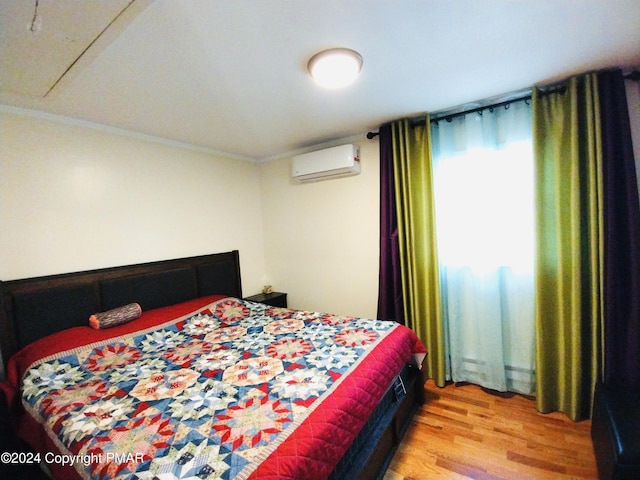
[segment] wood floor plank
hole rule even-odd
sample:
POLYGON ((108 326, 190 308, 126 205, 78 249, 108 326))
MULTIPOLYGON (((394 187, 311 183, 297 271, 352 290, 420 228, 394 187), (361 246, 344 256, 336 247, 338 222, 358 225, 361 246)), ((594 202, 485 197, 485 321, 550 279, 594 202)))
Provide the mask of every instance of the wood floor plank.
POLYGON ((385 475, 384 480, 470 479, 483 480, 508 479, 555 480, 577 479, 597 479, 597 472, 590 434, 591 421, 573 422, 561 413, 541 414, 536 411, 534 398, 514 394, 493 392, 471 384, 452 384, 440 389, 429 380, 425 385, 425 403, 416 414, 385 475))

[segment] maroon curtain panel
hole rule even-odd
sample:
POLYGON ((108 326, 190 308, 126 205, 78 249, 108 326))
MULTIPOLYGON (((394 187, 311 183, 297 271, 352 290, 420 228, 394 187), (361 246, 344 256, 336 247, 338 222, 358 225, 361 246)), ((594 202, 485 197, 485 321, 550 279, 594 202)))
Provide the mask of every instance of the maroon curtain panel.
POLYGON ((391 125, 387 124, 380 127, 379 132, 380 156, 380 246, 379 269, 379 284, 377 318, 384 320, 391 320, 405 325, 402 291, 399 250, 394 178, 392 132, 391 125))
POLYGON ((603 210, 604 232, 604 383, 613 386, 640 386, 640 206, 625 87, 622 70, 601 71, 598 75, 603 157, 603 210))

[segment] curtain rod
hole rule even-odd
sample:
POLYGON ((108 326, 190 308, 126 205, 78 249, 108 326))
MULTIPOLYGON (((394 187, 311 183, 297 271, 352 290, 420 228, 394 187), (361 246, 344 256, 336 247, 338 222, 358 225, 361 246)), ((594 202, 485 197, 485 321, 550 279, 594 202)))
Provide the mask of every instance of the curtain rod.
POLYGON ((638 81, 640 81, 640 71, 636 70, 634 70, 627 74, 622 77, 627 80, 638 81))
MULTIPOLYGON (((504 107, 508 108, 508 105, 521 101, 529 101, 532 97, 532 92, 529 88, 528 90, 511 94, 509 94, 507 100, 493 100, 489 99, 477 106, 470 106, 470 108, 460 107, 443 111, 436 112, 430 116, 430 123, 436 123, 440 120, 445 120, 449 121, 453 118, 464 115, 481 112, 485 110, 492 110, 497 108, 504 107)), ((416 119, 416 121, 424 121, 425 117, 423 115, 422 119, 416 119)), ((506 98, 503 96, 499 98, 506 98)))
MULTIPOLYGON (((449 121, 455 117, 472 113, 480 112, 487 109, 492 109, 502 107, 518 101, 527 101, 531 99, 531 95, 532 89, 522 91, 487 100, 482 105, 469 108, 462 106, 433 113, 430 118, 430 123, 436 123, 440 120, 445 120, 449 121), (511 97, 507 100, 500 101, 500 98, 511 97)), ((543 95, 557 93, 564 93, 567 87, 559 86, 552 86, 548 88, 535 87, 543 91, 543 95)), ((622 77, 626 80, 640 81, 640 70, 634 70, 622 77)), ((426 116, 422 115, 411 119, 410 122, 412 126, 425 121, 426 116)), ((365 135, 369 140, 379 135, 379 132, 369 132, 365 135)))
MULTIPOLYGON (((493 97, 480 102, 476 102, 444 110, 431 114, 430 119, 430 123, 436 123, 441 120, 451 121, 452 118, 473 113, 481 112, 488 109, 491 110, 502 107, 506 107, 512 103, 520 101, 527 101, 531 99, 531 89, 515 92, 497 97, 493 97)), ((409 120, 412 127, 425 121, 426 115, 422 115, 409 120)), ((371 139, 380 134, 378 132, 368 132, 366 136, 371 139)))

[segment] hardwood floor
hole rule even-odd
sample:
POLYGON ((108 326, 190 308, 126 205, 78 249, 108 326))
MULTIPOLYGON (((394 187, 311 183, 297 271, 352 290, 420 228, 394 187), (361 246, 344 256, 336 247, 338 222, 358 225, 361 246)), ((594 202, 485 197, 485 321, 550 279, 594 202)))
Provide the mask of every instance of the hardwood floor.
POLYGON ((597 472, 590 434, 591 421, 573 422, 562 413, 541 414, 536 411, 534 400, 520 395, 492 392, 470 384, 453 384, 438 389, 430 379, 425 385, 426 393, 425 403, 416 414, 385 475, 384 480, 459 479, 596 479, 597 472))

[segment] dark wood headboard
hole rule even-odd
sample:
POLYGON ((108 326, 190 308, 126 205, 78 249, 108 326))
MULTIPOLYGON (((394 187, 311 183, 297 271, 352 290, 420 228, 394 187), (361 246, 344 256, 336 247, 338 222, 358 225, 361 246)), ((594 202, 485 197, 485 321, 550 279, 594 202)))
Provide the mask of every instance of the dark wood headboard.
POLYGON ((242 298, 239 252, 235 251, 93 270, 0 282, 0 303, 0 344, 5 362, 17 350, 37 339, 61 330, 75 326, 87 325, 89 316, 94 313, 108 310, 132 302, 138 302, 144 310, 161 307, 204 296, 218 294, 242 298))

